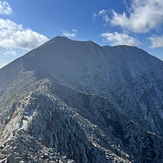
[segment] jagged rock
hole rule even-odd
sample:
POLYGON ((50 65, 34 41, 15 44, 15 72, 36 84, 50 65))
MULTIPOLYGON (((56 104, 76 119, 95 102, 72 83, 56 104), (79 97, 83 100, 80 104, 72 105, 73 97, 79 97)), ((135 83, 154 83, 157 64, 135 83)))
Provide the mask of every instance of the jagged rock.
POLYGON ((163 62, 151 56, 142 50, 135 47, 122 46, 112 47, 101 47, 90 41, 86 42, 72 41, 66 38, 57 37, 43 45, 5 67, 0 70, 0 162, 5 162, 12 163, 16 162, 27 163, 34 162, 43 163, 47 162, 68 163, 78 162, 85 163, 106 163, 112 162, 137 163, 159 163, 163 162, 163 129, 162 125, 163 119, 163 62))

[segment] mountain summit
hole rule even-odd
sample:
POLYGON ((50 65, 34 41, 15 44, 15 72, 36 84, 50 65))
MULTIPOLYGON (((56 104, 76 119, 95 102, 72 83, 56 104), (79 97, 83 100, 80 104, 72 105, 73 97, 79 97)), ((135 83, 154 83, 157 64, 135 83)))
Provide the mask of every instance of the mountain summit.
POLYGON ((62 37, 56 37, 36 49, 35 49, 6 66, 0 70, 0 156, 0 162, 6 161, 10 163, 19 162, 50 162, 62 162, 99 163, 118 162, 159 163, 163 162, 163 66, 163 62, 144 51, 136 47, 124 46, 117 46, 113 47, 105 46, 102 47, 91 41, 75 41, 62 37))

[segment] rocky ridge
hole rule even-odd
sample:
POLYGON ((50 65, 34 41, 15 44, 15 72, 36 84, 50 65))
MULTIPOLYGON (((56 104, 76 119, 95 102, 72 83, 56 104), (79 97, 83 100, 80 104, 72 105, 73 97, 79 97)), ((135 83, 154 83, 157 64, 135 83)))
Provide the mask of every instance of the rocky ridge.
POLYGON ((0 142, 1 146, 0 153, 0 161, 15 162, 84 162, 90 162, 94 163, 99 162, 157 162, 163 162, 163 137, 162 118, 163 112, 163 63, 145 52, 137 48, 125 46, 111 47, 101 47, 92 42, 80 42, 72 41, 66 38, 57 37, 0 70, 0 109, 0 142))

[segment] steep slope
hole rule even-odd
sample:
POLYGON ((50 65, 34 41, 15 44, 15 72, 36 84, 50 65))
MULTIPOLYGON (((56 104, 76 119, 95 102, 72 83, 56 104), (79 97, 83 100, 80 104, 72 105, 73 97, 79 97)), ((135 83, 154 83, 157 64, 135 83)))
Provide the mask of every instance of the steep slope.
POLYGON ((162 158, 162 146, 163 148, 162 139, 155 134, 148 131, 138 124, 134 123, 128 116, 118 110, 108 101, 104 98, 96 95, 92 95, 84 94, 48 80, 41 80, 33 90, 12 104, 11 108, 12 112, 8 112, 6 116, 10 116, 10 119, 5 128, 1 136, 1 142, 6 142, 2 151, 3 156, 7 158, 9 162, 18 162, 22 160, 26 162, 43 162, 57 159, 68 162, 68 159, 72 159, 76 162, 128 162, 132 161, 147 162, 159 162, 162 158))
POLYGON ((135 47, 122 46, 112 47, 102 47, 90 41, 85 42, 75 41, 60 37, 57 37, 13 62, 0 70, 0 143, 2 146, 0 160, 8 160, 8 162, 17 162, 21 161, 30 162, 44 162, 48 161, 65 162, 131 162, 163 162, 163 148, 163 129, 162 125, 163 119, 163 62, 151 56, 142 50, 135 47))
POLYGON ((23 65, 25 70, 32 71, 37 71, 38 76, 52 76, 57 81, 71 88, 87 93, 102 95, 118 105, 117 107, 124 110, 138 121, 142 121, 141 123, 151 130, 160 134, 163 134, 163 130, 159 123, 162 121, 163 116, 163 98, 162 94, 163 86, 163 62, 151 56, 145 52, 135 47, 122 46, 112 47, 101 47, 94 43, 89 41, 87 42, 80 42, 72 41, 66 38, 57 37, 50 41, 38 49, 31 52, 23 58, 23 65), (148 99, 143 100, 144 98, 148 99))

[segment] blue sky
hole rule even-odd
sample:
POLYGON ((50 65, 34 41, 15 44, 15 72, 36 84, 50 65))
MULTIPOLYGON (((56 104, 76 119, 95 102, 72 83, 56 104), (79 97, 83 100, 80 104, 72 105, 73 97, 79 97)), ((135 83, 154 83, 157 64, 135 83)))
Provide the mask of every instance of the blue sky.
POLYGON ((162 0, 119 0, 115 1, 111 0, 48 0, 15 0, 17 1, 7 0, 6 1, 0 0, 0 67, 4 66, 18 57, 23 55, 32 49, 37 47, 52 38, 59 35, 68 37, 75 40, 91 40, 101 45, 107 45, 112 46, 125 44, 132 46, 137 46, 145 50, 151 54, 163 60, 163 4, 162 0))

